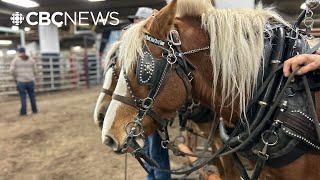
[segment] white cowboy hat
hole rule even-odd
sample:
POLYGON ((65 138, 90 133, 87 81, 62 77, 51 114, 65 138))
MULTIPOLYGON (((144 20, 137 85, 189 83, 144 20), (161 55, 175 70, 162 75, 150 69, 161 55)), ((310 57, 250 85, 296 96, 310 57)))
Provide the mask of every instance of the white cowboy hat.
POLYGON ((135 15, 128 16, 129 19, 136 19, 141 18, 146 19, 152 14, 153 10, 151 8, 147 7, 139 7, 135 15))

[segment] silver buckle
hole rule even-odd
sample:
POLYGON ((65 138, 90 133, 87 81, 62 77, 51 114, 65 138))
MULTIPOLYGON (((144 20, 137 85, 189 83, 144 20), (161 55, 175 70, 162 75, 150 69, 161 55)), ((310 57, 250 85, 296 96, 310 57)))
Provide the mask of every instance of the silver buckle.
POLYGON ((171 43, 175 46, 180 46, 181 44, 181 42, 179 34, 177 30, 171 30, 169 34, 169 39, 171 43))
POLYGON ((143 98, 141 106, 146 109, 148 109, 152 107, 153 103, 153 99, 149 97, 148 97, 144 99, 143 98))
POLYGON ((135 137, 142 136, 143 136, 144 130, 143 131, 143 126, 140 122, 134 121, 130 121, 126 123, 125 127, 125 131, 128 137, 129 136, 135 137))

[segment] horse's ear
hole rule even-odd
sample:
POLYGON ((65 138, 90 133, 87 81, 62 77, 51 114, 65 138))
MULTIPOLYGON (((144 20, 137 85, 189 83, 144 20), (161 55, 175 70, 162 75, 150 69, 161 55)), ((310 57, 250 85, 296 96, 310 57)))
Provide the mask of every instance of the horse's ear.
POLYGON ((174 19, 176 14, 177 6, 177 0, 171 0, 171 1, 168 5, 163 8, 157 13, 154 16, 154 18, 148 29, 151 34, 156 36, 159 38, 167 38, 167 36, 173 25, 174 19))

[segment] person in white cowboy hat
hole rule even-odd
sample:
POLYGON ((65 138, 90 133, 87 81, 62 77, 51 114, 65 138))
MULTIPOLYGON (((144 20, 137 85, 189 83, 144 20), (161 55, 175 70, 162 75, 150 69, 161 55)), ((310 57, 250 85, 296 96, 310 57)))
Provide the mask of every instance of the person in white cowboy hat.
POLYGON ((137 23, 148 18, 152 13, 153 11, 154 10, 148 7, 139 7, 135 15, 128 16, 128 19, 131 20, 132 23, 137 23))

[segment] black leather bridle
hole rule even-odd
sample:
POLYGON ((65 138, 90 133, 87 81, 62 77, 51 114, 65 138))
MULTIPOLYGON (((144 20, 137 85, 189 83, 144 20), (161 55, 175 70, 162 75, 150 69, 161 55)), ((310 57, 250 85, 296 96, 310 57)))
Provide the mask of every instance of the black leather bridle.
MULTIPOLYGON (((163 117, 153 110, 153 103, 163 87, 170 73, 175 71, 182 80, 185 87, 187 96, 184 104, 186 104, 191 101, 191 82, 193 79, 192 70, 196 69, 188 60, 184 54, 190 54, 209 49, 209 47, 202 48, 193 50, 187 53, 183 53, 180 48, 181 43, 179 33, 175 30, 171 30, 167 41, 165 42, 145 33, 144 40, 154 44, 164 50, 161 59, 156 61, 162 61, 161 68, 157 68, 153 74, 156 74, 156 77, 150 85, 150 90, 146 98, 142 99, 138 98, 134 93, 125 68, 122 68, 122 73, 127 85, 128 90, 130 93, 131 97, 121 96, 117 94, 113 93, 112 98, 123 103, 136 108, 138 112, 134 120, 130 121, 125 125, 125 129, 127 136, 123 147, 121 151, 126 152, 128 148, 134 149, 131 153, 139 162, 148 173, 147 170, 141 159, 148 163, 152 168, 158 168, 155 162, 142 152, 142 149, 136 141, 137 138, 145 139, 142 121, 147 114, 161 126, 160 130, 158 132, 162 139, 161 143, 163 148, 171 149, 175 155, 185 156, 186 154, 176 148, 173 144, 169 143, 169 137, 166 128, 171 121, 163 117)), ((152 56, 145 48, 143 53, 147 56, 152 56)))

